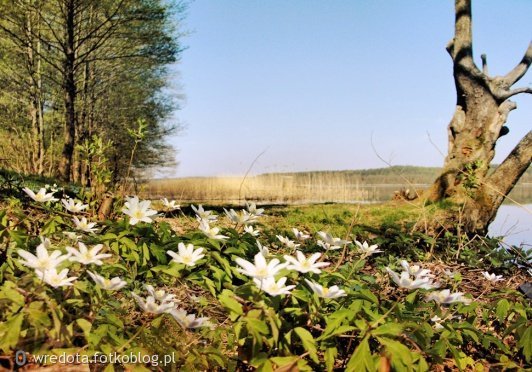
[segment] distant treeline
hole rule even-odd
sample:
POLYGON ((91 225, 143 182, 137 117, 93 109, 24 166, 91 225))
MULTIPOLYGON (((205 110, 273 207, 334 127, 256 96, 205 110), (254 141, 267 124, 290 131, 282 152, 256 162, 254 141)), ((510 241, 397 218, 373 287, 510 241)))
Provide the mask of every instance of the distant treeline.
MULTIPOLYGON (((267 173, 258 175, 255 177, 276 178, 280 176, 289 177, 293 177, 301 179, 309 179, 318 178, 322 179, 326 176, 336 176, 330 178, 344 177, 353 181, 368 184, 403 184, 407 183, 418 184, 431 184, 441 172, 441 168, 437 167, 405 166, 400 165, 391 167, 356 170, 328 171, 314 171, 281 173, 267 173)), ((519 184, 532 183, 532 168, 529 168, 521 178, 519 184)), ((495 169, 498 165, 494 164, 490 168, 495 169)))

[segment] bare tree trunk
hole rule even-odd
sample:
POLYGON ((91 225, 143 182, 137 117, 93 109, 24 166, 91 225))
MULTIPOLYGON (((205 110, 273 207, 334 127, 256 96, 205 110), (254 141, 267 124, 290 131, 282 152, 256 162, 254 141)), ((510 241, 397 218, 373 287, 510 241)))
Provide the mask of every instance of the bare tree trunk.
POLYGON ((473 59, 471 13, 471 0, 455 0, 455 35, 446 48, 453 59, 453 71, 457 95, 456 109, 448 128, 449 149, 442 172, 433 185, 429 193, 429 199, 434 200, 448 199, 464 207, 463 223, 465 231, 469 233, 485 233, 489 224, 493 219, 504 198, 508 194, 531 163, 532 153, 532 132, 528 133, 519 143, 505 161, 490 175, 488 171, 495 154, 495 146, 498 139, 509 131, 505 125, 509 113, 517 106, 508 98, 520 93, 532 93, 532 88, 511 88, 525 74, 532 61, 532 42, 529 46, 521 62, 505 76, 499 77, 488 76, 487 57, 482 55, 482 72, 475 64, 473 59))
POLYGON ((65 111, 64 142, 60 167, 59 169, 61 178, 68 183, 72 178, 72 167, 76 134, 76 112, 75 107, 76 103, 77 91, 75 77, 75 66, 76 58, 75 54, 76 50, 75 45, 75 4, 76 0, 69 0, 65 2, 66 22, 66 38, 64 68, 64 101, 65 111))

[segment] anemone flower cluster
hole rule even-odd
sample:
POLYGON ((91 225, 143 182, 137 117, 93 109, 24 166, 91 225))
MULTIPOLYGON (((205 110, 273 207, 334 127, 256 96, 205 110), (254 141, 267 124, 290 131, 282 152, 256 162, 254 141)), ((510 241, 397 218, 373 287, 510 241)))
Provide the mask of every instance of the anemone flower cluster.
POLYGON ((36 255, 33 254, 25 250, 20 249, 16 252, 25 260, 18 261, 23 265, 35 270, 35 275, 45 283, 55 288, 66 286, 71 286, 78 277, 67 277, 69 270, 65 268, 58 272, 58 266, 70 258, 70 254, 64 254, 59 250, 54 250, 50 255, 47 249, 51 248, 51 243, 49 239, 41 237, 41 243, 36 248, 36 255))
POLYGON ((161 201, 163 205, 166 210, 171 211, 177 210, 181 208, 179 204, 174 200, 169 201, 167 198, 162 198, 161 201))
POLYGON ((146 313, 158 315, 161 314, 166 313, 170 315, 184 328, 196 328, 208 325, 208 317, 202 317, 196 318, 196 314, 188 314, 185 310, 178 307, 178 303, 174 294, 167 293, 163 290, 155 290, 153 286, 149 285, 144 285, 149 295, 144 298, 134 293, 130 293, 141 309, 146 313))
POLYGON ((69 198, 67 199, 62 199, 61 202, 66 210, 72 213, 79 213, 88 208, 88 205, 76 200, 69 198))
MULTIPOLYGON (((439 287, 439 283, 432 282, 434 277, 430 270, 421 268, 419 265, 410 265, 407 261, 403 260, 400 263, 404 270, 399 275, 388 267, 386 269, 392 279, 399 287, 412 290, 415 289, 420 289, 433 290, 439 287)), ((439 304, 444 304, 461 303, 468 304, 472 301, 465 297, 462 292, 451 293, 449 289, 446 289, 438 291, 433 291, 426 296, 426 301, 434 301, 439 304)), ((441 320, 435 319, 435 328, 439 327, 439 321, 441 320)))
POLYGON ((427 301, 434 301, 440 304, 449 304, 458 302, 462 303, 467 304, 471 303, 471 299, 465 298, 462 292, 451 293, 449 289, 444 289, 444 290, 432 292, 426 297, 427 301))
MULTIPOLYGON (((63 268, 60 272, 58 268, 68 261, 73 262, 78 262, 84 265, 94 264, 98 266, 103 264, 102 259, 111 257, 111 254, 99 254, 104 245, 99 244, 90 249, 87 248, 84 243, 78 241, 79 250, 72 247, 66 248, 69 253, 64 254, 59 250, 55 250, 50 254, 51 243, 49 239, 41 237, 41 243, 36 248, 36 253, 35 255, 25 250, 20 249, 16 252, 24 259, 19 261, 23 265, 35 270, 35 275, 45 283, 55 288, 66 286, 71 286, 78 277, 68 277, 69 268, 63 268)), ((111 283, 105 282, 106 279, 90 272, 88 272, 95 282, 105 289, 111 289, 113 290, 122 288, 127 283, 122 281, 118 278, 114 278, 111 283), (105 288, 104 282, 108 285, 113 285, 113 288, 105 288)))
POLYGON ((320 230, 317 234, 319 235, 321 239, 317 241, 317 244, 322 247, 326 250, 334 250, 342 248, 345 244, 349 244, 350 242, 351 241, 341 239, 336 237, 334 237, 328 233, 321 231, 320 230))
POLYGON ((302 245, 297 243, 296 243, 292 240, 286 237, 280 235, 276 235, 277 239, 287 247, 287 248, 292 250, 297 248, 302 245))
MULTIPOLYGON (((287 277, 282 277, 276 280, 275 276, 280 273, 283 269, 296 271, 303 274, 309 273, 320 274, 322 268, 331 264, 327 262, 317 262, 322 253, 314 253, 308 258, 300 251, 296 251, 296 257, 284 255, 285 262, 281 263, 279 259, 274 258, 269 261, 266 260, 262 250, 254 256, 254 261, 250 262, 241 258, 236 258, 235 261, 240 268, 236 269, 241 273, 252 278, 257 287, 271 296, 286 295, 291 293, 289 292, 297 286, 295 285, 286 285, 287 277)), ((304 279, 312 290, 320 297, 331 299, 341 297, 346 295, 345 291, 335 286, 329 288, 321 286, 320 284, 304 279)))
POLYGON ((191 207, 195 213, 196 214, 196 218, 200 221, 205 221, 208 223, 217 221, 217 216, 212 213, 214 212, 210 211, 205 211, 202 205, 198 205, 198 208, 193 205, 191 205, 191 207))
POLYGON ((233 209, 228 210, 224 208, 224 211, 229 220, 237 225, 250 225, 255 223, 259 220, 258 219, 255 215, 251 214, 246 210, 242 210, 238 213, 233 209))
POLYGON ((399 274, 393 271, 388 267, 386 269, 392 279, 399 287, 411 290, 418 289, 424 289, 429 290, 434 289, 439 287, 439 283, 434 283, 432 279, 435 276, 430 273, 430 270, 422 269, 418 266, 410 266, 407 261, 401 260, 401 266, 403 267, 403 271, 399 274))

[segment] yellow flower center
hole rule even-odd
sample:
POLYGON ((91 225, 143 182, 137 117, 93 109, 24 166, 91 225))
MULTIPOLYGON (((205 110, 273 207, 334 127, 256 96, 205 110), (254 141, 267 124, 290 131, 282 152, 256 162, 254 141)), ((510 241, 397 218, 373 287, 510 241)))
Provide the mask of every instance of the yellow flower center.
POLYGON ((261 277, 265 277, 269 275, 268 274, 267 268, 262 268, 257 270, 257 276, 261 277))

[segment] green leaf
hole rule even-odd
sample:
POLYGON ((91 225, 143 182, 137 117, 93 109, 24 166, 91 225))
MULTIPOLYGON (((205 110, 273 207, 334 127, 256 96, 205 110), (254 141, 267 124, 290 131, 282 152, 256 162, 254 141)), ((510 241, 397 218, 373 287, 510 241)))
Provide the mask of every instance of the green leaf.
POLYGON ((518 342, 518 346, 523 349, 523 353, 527 362, 530 362, 532 354, 532 326, 528 326, 527 328, 520 338, 518 342))
MULTIPOLYGON (((25 300, 23 295, 17 290, 17 286, 14 282, 10 281, 6 281, 2 286, 0 292, 0 304, 4 305, 5 302, 12 303, 10 310, 14 312, 18 311, 24 304, 25 300)), ((4 306, 3 311, 7 310, 4 306)))
POLYGON ((361 289, 357 291, 354 293, 355 298, 359 298, 364 299, 376 304, 378 303, 378 299, 372 292, 367 289, 361 289))
POLYGON ((245 319, 247 324, 248 332, 263 335, 268 335, 269 333, 269 329, 267 325, 264 321, 255 318, 251 318, 247 317, 245 319))
POLYGON ((92 327, 92 323, 83 318, 80 318, 76 320, 76 322, 83 332, 86 340, 88 341, 90 336, 90 331, 92 327))
POLYGON ((384 347, 385 345, 386 350, 390 355, 391 363, 395 370, 407 370, 404 368, 413 366, 413 357, 412 353, 405 345, 398 341, 386 338, 380 338, 379 336, 378 340, 384 347))
POLYGON ((295 365, 299 359, 299 357, 297 356, 289 356, 285 357, 273 357, 269 359, 279 367, 282 367, 290 364, 295 365))
POLYGON ((22 324, 24 316, 24 313, 19 313, 9 318, 6 322, 0 324, 0 349, 6 353, 8 353, 15 348, 18 343, 22 324))
POLYGON ((315 341, 311 333, 307 330, 301 327, 297 327, 293 330, 300 339, 301 340, 306 351, 308 351, 311 358, 314 362, 318 363, 319 361, 317 354, 316 342, 315 341))
POLYGON ((506 317, 510 308, 510 304, 507 299, 503 299, 498 302, 496 309, 496 314, 498 318, 499 322, 502 322, 506 317))
POLYGON ((331 372, 333 371, 338 351, 336 347, 330 347, 326 349, 324 354, 325 358, 325 362, 327 370, 327 372, 331 372))
POLYGON ((346 368, 346 372, 354 372, 375 371, 375 364, 373 360, 371 352, 368 341, 368 336, 366 336, 357 347, 348 362, 346 368))
POLYGON ((397 336, 401 334, 403 330, 403 326, 401 324, 395 323, 387 323, 380 326, 371 332, 372 335, 377 336, 385 335, 392 336, 397 336))
POLYGON ((234 321, 241 315, 243 314, 243 308, 241 304, 235 299, 233 294, 230 290, 225 290, 217 297, 223 307, 227 309, 230 313, 230 320, 234 321))
POLYGON ((338 335, 344 334, 353 330, 357 329, 356 327, 347 325, 341 325, 333 328, 328 326, 324 332, 321 336, 317 338, 318 341, 322 341, 338 335))

